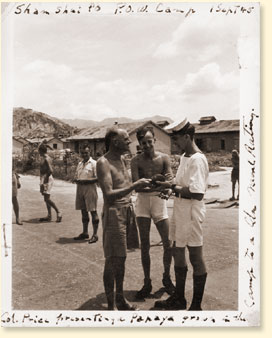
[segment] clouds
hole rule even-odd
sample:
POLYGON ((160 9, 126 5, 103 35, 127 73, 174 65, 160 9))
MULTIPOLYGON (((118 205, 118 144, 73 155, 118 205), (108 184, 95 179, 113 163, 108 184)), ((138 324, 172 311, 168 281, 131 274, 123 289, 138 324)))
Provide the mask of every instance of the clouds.
POLYGON ((174 58, 178 56, 185 58, 192 58, 196 61, 208 62, 221 55, 227 52, 227 50, 236 45, 239 29, 238 22, 230 18, 206 15, 207 16, 193 16, 182 21, 175 31, 173 31, 170 41, 165 41, 158 45, 153 55, 156 58, 174 58))
POLYGON ((143 118, 157 114, 168 116, 174 119, 189 112, 195 121, 212 109, 216 118, 239 116, 236 107, 239 106, 239 80, 238 59, 235 45, 239 35, 239 27, 229 19, 229 24, 224 23, 224 18, 219 21, 208 16, 189 17, 185 19, 179 16, 151 16, 116 17, 112 16, 80 17, 43 17, 40 21, 35 17, 15 17, 15 48, 14 61, 15 93, 15 106, 22 106, 44 112, 60 118, 89 118, 97 120, 112 116, 130 116, 136 118, 143 118))
POLYGON ((194 73, 188 73, 183 86, 182 93, 185 97, 193 96, 198 95, 204 95, 212 93, 220 93, 224 94, 232 90, 239 90, 239 78, 234 72, 223 74, 220 72, 220 68, 218 64, 214 63, 210 63, 200 68, 198 72, 194 73))

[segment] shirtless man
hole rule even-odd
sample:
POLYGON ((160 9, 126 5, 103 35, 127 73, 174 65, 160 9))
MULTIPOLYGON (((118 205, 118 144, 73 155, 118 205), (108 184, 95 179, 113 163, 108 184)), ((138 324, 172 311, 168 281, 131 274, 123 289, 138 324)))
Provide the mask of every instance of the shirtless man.
MULTIPOLYGON (((152 292, 152 286, 150 276, 150 236, 151 218, 152 218, 161 237, 164 251, 163 257, 164 272, 162 282, 168 294, 172 294, 175 289, 170 277, 170 268, 172 256, 169 238, 169 227, 166 200, 160 198, 160 190, 155 186, 148 188, 141 187, 136 189, 138 193, 135 210, 137 222, 139 229, 141 244, 141 256, 144 275, 144 285, 141 290, 136 293, 136 298, 141 299, 145 298, 152 292)), ((154 146, 155 143, 154 132, 152 128, 145 127, 138 130, 137 134, 137 138, 143 152, 134 157, 131 162, 132 178, 134 182, 142 178, 147 178, 151 179, 156 175, 161 174, 167 181, 171 181, 173 177, 168 155, 155 151, 154 146)))
POLYGON ((125 271, 126 249, 126 230, 129 219, 128 219, 130 208, 130 193, 135 189, 150 186, 150 180, 144 178, 131 183, 122 155, 129 151, 129 145, 131 142, 128 134, 125 130, 116 128, 111 128, 107 133, 105 137, 106 149, 109 151, 97 161, 97 178, 103 193, 104 201, 102 220, 103 228, 103 242, 105 261, 103 280, 108 304, 108 310, 114 310, 114 283, 116 286, 116 293, 115 302, 118 310, 135 310, 135 308, 128 303, 124 297, 123 290, 123 284, 125 271))
POLYGON ((52 174, 53 172, 51 164, 51 160, 49 156, 47 154, 47 146, 43 143, 39 146, 40 162, 40 191, 41 193, 44 197, 44 201, 45 201, 48 213, 47 217, 41 218, 40 217, 40 222, 50 222, 52 219, 51 211, 51 207, 56 211, 57 217, 56 222, 61 222, 62 218, 62 214, 61 213, 55 204, 50 198, 51 191, 53 184, 53 178, 52 174))

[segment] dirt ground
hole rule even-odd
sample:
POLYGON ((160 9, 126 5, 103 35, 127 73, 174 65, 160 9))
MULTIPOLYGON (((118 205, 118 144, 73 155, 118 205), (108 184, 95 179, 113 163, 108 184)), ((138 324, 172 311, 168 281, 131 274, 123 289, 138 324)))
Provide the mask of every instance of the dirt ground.
MULTIPOLYGON (((106 300, 102 281, 104 261, 102 243, 102 228, 100 223, 99 230, 99 241, 93 245, 85 241, 74 241, 73 237, 82 232, 81 213, 74 209, 76 185, 56 179, 52 193, 52 198, 64 214, 62 223, 55 223, 55 213, 52 223, 39 223, 38 219, 46 214, 46 208, 39 190, 39 178, 34 176, 25 176, 21 175, 22 187, 19 191, 18 197, 20 205, 20 212, 23 225, 13 224, 12 238, 13 257, 12 296, 13 310, 106 310, 106 300)), ((236 310, 238 305, 238 207, 222 208, 220 203, 207 205, 207 213, 204 225, 204 254, 208 271, 208 276, 203 303, 203 310, 236 310)), ((140 249, 128 250, 124 288, 127 299, 138 306, 142 310, 149 310, 153 306, 155 299, 163 299, 167 297, 162 286, 162 246, 157 245, 160 239, 156 229, 152 224, 151 233, 151 274, 153 289, 151 297, 145 300, 136 303, 134 298, 137 290, 141 288, 143 281, 140 253, 140 249)), ((228 200, 231 191, 230 170, 210 174, 210 187, 206 195, 207 200, 213 198, 223 200, 228 200)), ((189 270, 186 288, 186 297, 189 303, 192 296, 192 269, 189 263, 189 270)), ((98 212, 100 217, 103 200, 102 194, 99 188, 98 212)), ((171 215, 173 201, 169 199, 168 204, 169 215, 171 215)), ((171 272, 174 281, 174 270, 172 265, 171 272)))

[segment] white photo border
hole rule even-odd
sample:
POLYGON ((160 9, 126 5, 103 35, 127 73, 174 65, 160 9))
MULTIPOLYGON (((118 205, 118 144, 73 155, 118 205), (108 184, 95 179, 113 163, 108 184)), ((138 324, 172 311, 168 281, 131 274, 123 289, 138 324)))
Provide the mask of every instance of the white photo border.
MULTIPOLYGON (((185 12, 181 15, 235 15, 240 22, 241 30, 238 48, 240 67, 240 161, 242 167, 239 216, 239 311, 208 311, 188 313, 184 312, 152 311, 127 312, 117 311, 49 311, 21 311, 13 310, 11 304, 12 296, 11 292, 12 272, 12 227, 11 185, 11 180, 5 178, 11 177, 13 92, 12 74, 12 19, 14 12, 23 2, 9 5, 2 17, 2 47, 2 75, 2 190, 2 309, 1 322, 4 327, 152 327, 243 327, 260 325, 260 192, 260 61, 260 4, 255 2, 215 3, 194 3, 190 2, 174 3, 145 2, 139 3, 128 2, 120 4, 114 3, 96 3, 101 5, 99 11, 93 11, 91 15, 111 14, 118 10, 117 15, 133 15, 128 8, 143 8, 147 5, 149 9, 148 13, 143 11, 140 15, 178 15, 173 9, 182 8, 185 12), (173 13, 157 12, 159 4, 161 9, 170 8, 173 13), (232 8, 232 13, 222 12, 222 8, 232 8)), ((44 3, 35 3, 35 7, 40 6, 41 10, 50 11, 57 7, 57 3, 44 3)), ((90 3, 81 3, 81 11, 88 10, 90 3)), ((68 8, 72 4, 67 2, 68 8)), ((47 15, 40 12, 38 15, 47 15)))

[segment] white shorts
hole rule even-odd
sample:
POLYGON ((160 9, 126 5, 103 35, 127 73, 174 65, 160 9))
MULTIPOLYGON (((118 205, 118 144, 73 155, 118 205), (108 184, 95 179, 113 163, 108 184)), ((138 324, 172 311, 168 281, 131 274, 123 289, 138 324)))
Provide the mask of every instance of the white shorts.
POLYGON ((51 193, 51 191, 53 186, 54 180, 52 175, 49 176, 48 183, 44 183, 45 175, 44 175, 40 177, 40 185, 44 184, 42 185, 44 186, 43 195, 46 194, 50 195, 51 193))
POLYGON ((155 224, 165 219, 168 219, 168 216, 166 200, 162 199, 159 197, 157 192, 153 193, 138 193, 137 199, 136 200, 135 211, 136 217, 152 218, 155 224))
POLYGON ((169 239, 176 242, 176 247, 181 247, 190 246, 195 247, 203 245, 203 241, 202 224, 205 218, 206 208, 203 200, 201 201, 178 198, 175 198, 174 203, 173 211, 173 215, 170 222, 170 229, 169 239))

